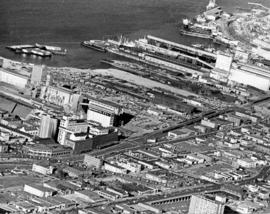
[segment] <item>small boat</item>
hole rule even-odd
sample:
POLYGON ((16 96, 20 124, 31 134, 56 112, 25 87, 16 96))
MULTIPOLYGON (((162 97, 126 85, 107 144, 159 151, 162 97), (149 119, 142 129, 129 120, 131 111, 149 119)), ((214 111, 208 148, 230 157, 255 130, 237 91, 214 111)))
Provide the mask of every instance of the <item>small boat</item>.
POLYGON ((192 44, 192 47, 199 48, 203 48, 203 45, 201 44, 192 44))

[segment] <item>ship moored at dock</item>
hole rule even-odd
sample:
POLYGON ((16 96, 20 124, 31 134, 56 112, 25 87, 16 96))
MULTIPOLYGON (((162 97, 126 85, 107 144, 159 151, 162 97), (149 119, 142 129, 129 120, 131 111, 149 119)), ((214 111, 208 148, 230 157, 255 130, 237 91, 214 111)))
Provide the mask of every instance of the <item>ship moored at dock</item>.
POLYGON ((26 44, 28 45, 19 45, 7 46, 6 48, 14 51, 19 50, 31 48, 35 48, 35 45, 30 45, 26 44))
POLYGON ((81 45, 87 48, 90 48, 98 51, 105 52, 107 51, 106 48, 108 45, 105 41, 99 40, 88 40, 90 41, 85 41, 81 42, 81 45))
POLYGON ((66 55, 67 53, 67 49, 64 49, 60 47, 54 46, 43 45, 36 43, 35 46, 40 49, 43 50, 45 50, 51 52, 52 54, 59 55, 66 55))
POLYGON ((42 57, 49 57, 53 55, 53 54, 58 55, 66 55, 67 51, 66 49, 63 49, 60 47, 53 46, 41 45, 37 43, 34 45, 18 45, 8 46, 5 48, 12 50, 10 51, 14 51, 15 53, 27 55, 36 55, 42 57))
MULTIPOLYGON (((178 73, 187 74, 202 74, 214 68, 216 60, 216 54, 214 53, 177 43, 173 42, 153 36, 148 35, 141 39, 130 41, 128 39, 121 36, 120 39, 108 39, 104 41, 97 43, 102 45, 102 51, 104 48, 107 52, 121 56, 137 61, 153 66, 163 69, 178 73)), ((91 43, 90 47, 93 49, 93 44, 98 44, 96 43, 91 43)), ((94 48, 99 51, 101 50, 94 48)))
POLYGON ((191 23, 190 22, 188 19, 183 19, 183 23, 180 27, 179 32, 180 34, 190 36, 202 38, 209 39, 213 38, 212 37, 212 32, 211 30, 206 28, 202 28, 191 23))

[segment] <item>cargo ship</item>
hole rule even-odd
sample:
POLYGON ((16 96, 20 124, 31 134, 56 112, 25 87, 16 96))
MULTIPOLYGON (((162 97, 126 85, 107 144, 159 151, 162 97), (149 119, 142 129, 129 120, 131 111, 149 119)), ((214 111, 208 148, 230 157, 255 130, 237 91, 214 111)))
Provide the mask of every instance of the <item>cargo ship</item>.
POLYGON ((18 45, 8 46, 5 48, 12 50, 13 51, 25 49, 32 48, 36 47, 34 45, 30 45, 26 44, 28 45, 18 45))
POLYGON ((38 56, 45 57, 51 57, 52 55, 53 54, 49 51, 44 50, 37 48, 35 48, 31 50, 31 53, 38 56))
POLYGON ((62 49, 61 47, 53 46, 43 45, 36 43, 35 46, 36 47, 42 50, 45 50, 51 52, 52 54, 59 55, 66 55, 67 53, 67 49, 62 49))
POLYGON ((19 45, 7 46, 6 48, 11 50, 15 52, 15 53, 27 55, 36 55, 42 57, 48 57, 52 56, 52 54, 62 55, 66 55, 67 51, 66 49, 62 49, 61 47, 50 46, 44 45, 36 44, 34 45, 19 45))
POLYGON ((237 46, 239 42, 238 41, 234 41, 224 37, 220 36, 216 36, 213 38, 213 42, 217 44, 222 45, 226 47, 231 47, 235 46, 235 47, 237 46))
POLYGON ((204 29, 196 26, 190 23, 191 22, 187 19, 183 19, 183 23, 179 30, 180 34, 185 35, 196 37, 208 39, 211 39, 212 37, 212 31, 209 29, 204 29))
POLYGON ((90 48, 101 52, 105 52, 108 50, 106 49, 107 45, 106 42, 101 40, 91 40, 89 41, 84 41, 80 44, 83 46, 87 48, 90 48))

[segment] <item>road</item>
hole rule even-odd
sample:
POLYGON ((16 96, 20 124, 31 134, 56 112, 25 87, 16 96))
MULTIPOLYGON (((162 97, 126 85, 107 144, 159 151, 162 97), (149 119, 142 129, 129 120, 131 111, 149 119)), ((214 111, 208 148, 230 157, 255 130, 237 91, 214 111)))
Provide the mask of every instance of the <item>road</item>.
POLYGON ((237 182, 235 182, 235 184, 242 185, 252 184, 253 183, 257 181, 257 179, 260 179, 265 180, 270 174, 270 166, 264 166, 257 175, 254 176, 250 178, 237 182))
MULTIPOLYGON (((215 117, 222 114, 234 111, 234 108, 230 108, 228 109, 222 110, 215 112, 216 111, 211 111, 207 112, 202 115, 192 119, 181 122, 179 124, 172 126, 168 128, 158 130, 142 136, 128 139, 124 141, 119 144, 103 149, 91 152, 89 153, 91 154, 98 157, 105 157, 109 155, 116 155, 132 149, 143 149, 147 147, 154 146, 152 144, 146 143, 147 139, 155 138, 157 136, 161 134, 190 125, 194 124, 200 121, 204 118, 210 118, 215 117)), ((193 139, 197 137, 208 136, 214 133, 208 133, 201 135, 193 136, 186 138, 176 140, 177 142, 185 140, 193 139)), ((165 142, 160 142, 160 144, 161 144, 165 142)), ((159 144, 153 144, 157 146, 159 144)))
MULTIPOLYGON (((116 201, 111 202, 106 206, 111 205, 113 205, 118 203, 121 202, 128 204, 146 203, 153 203, 164 200, 168 200, 173 199, 179 197, 185 196, 189 196, 196 193, 200 193, 208 191, 213 191, 218 190, 220 189, 220 185, 216 184, 212 184, 204 187, 195 187, 188 189, 176 192, 170 193, 157 193, 154 195, 145 195, 133 197, 125 198, 120 199, 116 201)), ((100 203, 95 203, 93 204, 92 204, 88 207, 96 207, 100 206, 100 203)))
MULTIPOLYGON (((123 202, 127 204, 148 203, 152 204, 161 202, 165 200, 172 200, 179 197, 189 196, 193 194, 195 194, 220 190, 222 186, 222 184, 208 184, 210 185, 201 186, 197 186, 180 190, 181 191, 173 191, 170 193, 165 192, 159 193, 154 194, 156 195, 144 195, 142 196, 125 198, 109 203, 109 205, 113 205, 119 203, 119 202, 123 202)), ((270 174, 270 166, 266 166, 261 169, 261 170, 257 175, 251 178, 241 181, 235 184, 243 185, 250 184, 254 182, 257 178, 265 178, 269 176, 270 174)), ((92 204, 91 207, 96 207, 101 205, 98 203, 96 204, 92 204)), ((225 185, 229 183, 224 183, 225 185)))
MULTIPOLYGON (((201 186, 197 186, 180 190, 181 191, 172 191, 171 193, 167 193, 165 192, 153 195, 148 195, 136 197, 119 199, 121 200, 120 201, 128 204, 145 203, 147 203, 146 202, 151 204, 161 202, 165 200, 172 200, 178 197, 187 196, 194 194, 215 191, 217 191, 221 189, 222 185, 218 184, 208 184, 210 185, 201 186)), ((261 169, 261 170, 257 175, 251 178, 239 182, 236 184, 243 185, 250 184, 254 182, 257 178, 265 178, 269 176, 270 174, 270 166, 266 166, 261 169)), ((115 204, 120 202, 119 201, 115 201, 110 203, 110 205, 111 205, 115 204)), ((90 206, 92 207, 99 206, 99 204, 94 204, 90 206)))

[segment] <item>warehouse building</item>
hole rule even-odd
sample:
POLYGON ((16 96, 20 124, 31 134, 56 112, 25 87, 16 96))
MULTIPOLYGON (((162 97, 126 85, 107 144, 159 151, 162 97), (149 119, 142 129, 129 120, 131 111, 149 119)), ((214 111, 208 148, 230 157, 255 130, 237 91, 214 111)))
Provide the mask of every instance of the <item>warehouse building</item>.
POLYGON ((24 187, 24 191, 33 195, 40 197, 49 197, 53 195, 54 193, 55 192, 51 189, 44 187, 40 185, 32 184, 25 184, 24 187))
POLYGON ((25 75, 15 71, 11 69, 6 69, 0 68, 0 81, 3 82, 10 84, 22 89, 27 85, 29 77, 25 75))
POLYGON ((270 71, 264 68, 255 66, 253 65, 239 63, 237 66, 232 68, 230 72, 229 79, 229 81, 234 82, 240 83, 245 85, 249 85, 262 90, 264 91, 268 91, 270 87, 270 71))

